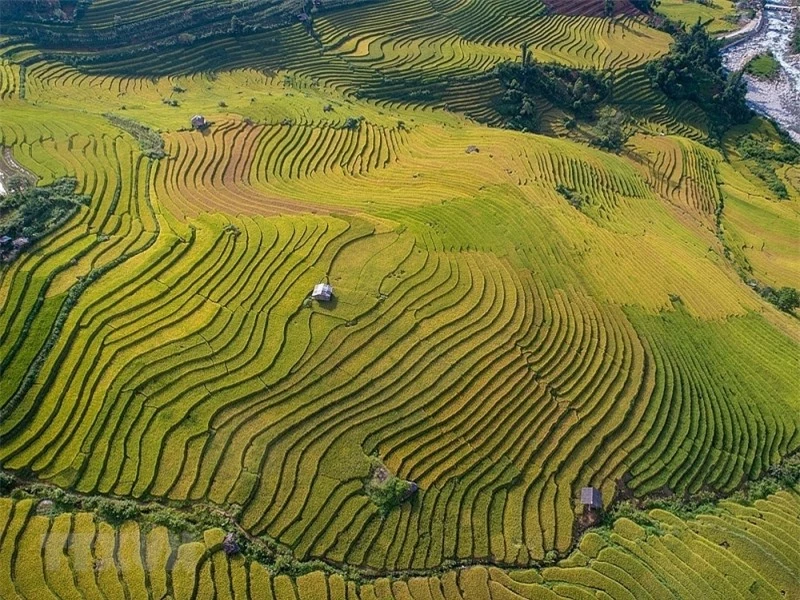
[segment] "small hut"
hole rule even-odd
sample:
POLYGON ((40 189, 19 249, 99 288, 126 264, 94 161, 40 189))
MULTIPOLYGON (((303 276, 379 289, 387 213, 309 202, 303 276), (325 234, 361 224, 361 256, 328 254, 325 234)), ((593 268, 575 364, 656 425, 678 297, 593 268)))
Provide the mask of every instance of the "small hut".
POLYGON ((0 237, 0 247, 5 247, 10 246, 12 242, 12 238, 9 236, 4 236, 0 237))
POLYGON ((602 495, 599 489, 592 487, 583 487, 581 490, 581 503, 584 507, 584 509, 598 510, 602 509, 602 495))
POLYGON ((313 289, 311 297, 314 300, 325 302, 327 302, 331 300, 333 296, 333 289, 331 285, 327 283, 318 283, 313 289))
POLYGON ((15 250, 19 250, 29 245, 30 241, 28 237, 20 237, 13 240, 12 246, 15 250))
POLYGON ((192 128, 196 130, 200 130, 208 126, 208 122, 206 120, 203 116, 198 114, 192 117, 191 122, 192 128))

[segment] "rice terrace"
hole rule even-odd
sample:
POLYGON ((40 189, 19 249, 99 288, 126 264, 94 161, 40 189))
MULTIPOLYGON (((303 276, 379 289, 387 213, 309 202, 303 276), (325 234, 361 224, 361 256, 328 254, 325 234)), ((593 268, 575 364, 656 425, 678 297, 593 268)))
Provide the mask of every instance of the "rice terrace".
POLYGON ((537 600, 800 599, 800 108, 800 38, 797 0, 225 0, 0 0, 0 599, 537 600))

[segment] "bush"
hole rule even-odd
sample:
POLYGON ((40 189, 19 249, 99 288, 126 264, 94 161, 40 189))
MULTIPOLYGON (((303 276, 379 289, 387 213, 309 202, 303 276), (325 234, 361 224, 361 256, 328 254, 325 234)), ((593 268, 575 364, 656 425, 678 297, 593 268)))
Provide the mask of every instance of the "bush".
POLYGON ((616 520, 624 517, 643 527, 649 533, 654 533, 658 534, 662 533, 660 525, 648 515, 646 510, 642 510, 631 501, 623 501, 616 505, 609 511, 604 514, 603 519, 603 524, 610 527, 616 520))
POLYGON ((7 495, 12 489, 15 485, 15 478, 9 474, 4 472, 0 472, 0 495, 7 495))
POLYGON ((174 532, 180 533, 184 532, 195 533, 197 528, 191 523, 180 513, 170 508, 165 508, 152 512, 147 515, 147 520, 153 524, 163 526, 174 532))
POLYGON ((365 484, 365 492, 378 508, 382 516, 387 516, 392 509, 409 499, 418 491, 417 483, 401 479, 390 473, 386 467, 376 460, 373 464, 370 478, 365 484))
POLYGON ((791 43, 791 48, 793 53, 800 53, 800 21, 796 24, 791 43))
POLYGON ((646 13, 651 13, 654 7, 659 4, 659 0, 631 0, 631 3, 639 10, 646 13))
POLYGON ((601 110, 596 127, 599 135, 592 141, 593 145, 616 152, 620 152, 630 136, 625 127, 627 116, 621 111, 608 107, 601 110))
POLYGON ((137 504, 131 501, 114 500, 108 499, 103 499, 98 502, 97 509, 98 514, 108 522, 116 525, 128 520, 131 520, 139 516, 140 512, 137 504))
POLYGON ((590 200, 586 198, 575 190, 572 189, 562 184, 558 184, 556 187, 556 191, 566 199, 569 204, 579 211, 590 204, 590 200))

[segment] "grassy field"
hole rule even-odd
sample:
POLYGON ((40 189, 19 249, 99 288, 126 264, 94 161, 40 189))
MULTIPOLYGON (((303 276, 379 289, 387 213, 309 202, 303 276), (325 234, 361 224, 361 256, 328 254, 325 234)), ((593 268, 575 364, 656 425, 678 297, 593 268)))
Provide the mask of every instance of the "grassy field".
MULTIPOLYGON (((10 38, 0 42, 0 144, 43 185, 68 175, 91 200, 67 224, 0 269, 0 462, 3 468, 77 492, 181 504, 206 503, 237 512, 243 530, 281 543, 296 561, 314 560, 389 574, 414 570, 431 576, 359 584, 319 571, 292 578, 222 554, 220 530, 181 544, 160 527, 146 531, 133 521, 115 529, 86 513, 34 517, 30 502, 0 499, 0 551, 9 598, 40 588, 54 597, 161 595, 243 597, 263 585, 279 598, 499 598, 670 597, 720 597, 746 589, 767 598, 788 590, 799 559, 789 543, 797 517, 797 492, 782 492, 754 508, 726 504, 713 516, 684 520, 656 511, 648 530, 624 519, 602 534, 590 534, 558 567, 518 571, 575 549, 580 487, 597 486, 609 507, 622 481, 633 496, 732 492, 800 449, 799 325, 749 289, 739 271, 773 286, 797 286, 798 191, 796 165, 776 174, 789 191, 782 202, 737 154, 732 139, 712 148, 703 114, 688 103, 674 104, 650 87, 642 66, 665 52, 671 38, 635 18, 555 15, 539 3, 395 0, 319 13, 311 36, 301 24, 128 57, 88 51, 75 67, 10 38), (614 70, 617 102, 629 112, 637 132, 618 155, 565 139, 493 127, 491 67, 517 57, 524 41, 541 61, 614 70), (383 518, 363 489, 375 456, 395 475, 418 483, 419 493, 383 518), (331 303, 310 301, 311 288, 322 280, 334 285, 331 303), (453 561, 503 566, 446 571, 453 561), (163 140, 164 158, 148 156, 156 132, 163 140), (585 201, 576 209, 557 190, 567 188, 585 201), (137 123, 151 129, 146 145, 131 134, 137 123), (212 123, 200 132, 189 125, 196 113, 212 123)), ((91 5, 98 24, 117 3, 109 0, 91 5)), ((758 120, 749 126, 777 139, 771 127, 758 120)))
POLYGON ((769 52, 757 56, 750 61, 746 68, 746 72, 760 79, 775 79, 780 72, 780 64, 771 52, 769 52))

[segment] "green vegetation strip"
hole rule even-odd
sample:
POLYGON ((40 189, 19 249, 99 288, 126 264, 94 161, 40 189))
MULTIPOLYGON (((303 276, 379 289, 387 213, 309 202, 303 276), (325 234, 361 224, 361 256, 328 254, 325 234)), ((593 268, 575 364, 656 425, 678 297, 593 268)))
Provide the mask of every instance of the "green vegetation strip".
POLYGON ((131 119, 112 114, 103 115, 114 125, 131 134, 138 142, 142 152, 144 155, 154 159, 159 159, 166 156, 164 149, 164 139, 155 131, 131 119))

